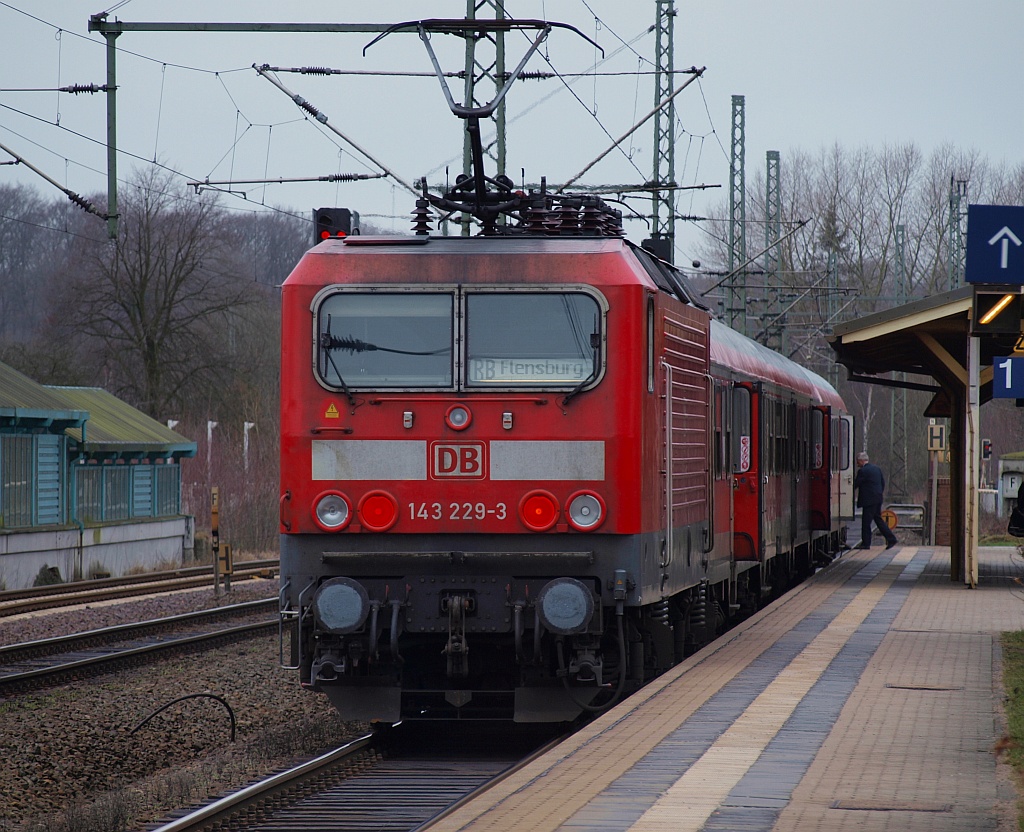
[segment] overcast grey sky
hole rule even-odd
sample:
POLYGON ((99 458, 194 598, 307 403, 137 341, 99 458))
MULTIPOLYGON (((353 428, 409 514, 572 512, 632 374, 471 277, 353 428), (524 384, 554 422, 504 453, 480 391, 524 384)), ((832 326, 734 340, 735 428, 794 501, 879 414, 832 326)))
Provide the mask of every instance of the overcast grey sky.
MULTIPOLYGON (((765 152, 813 151, 837 143, 850 148, 914 142, 927 154, 943 143, 978 151, 995 163, 1023 163, 1024 108, 1020 87, 1024 72, 1024 10, 1020 0, 860 0, 840 3, 833 0, 678 0, 675 28, 675 67, 706 67, 705 75, 677 98, 677 180, 686 185, 705 183, 722 187, 680 196, 680 213, 701 215, 727 197, 732 94, 745 95, 747 181, 764 176, 765 152)), ((429 72, 432 66, 415 34, 396 34, 361 54, 371 35, 181 34, 129 32, 118 39, 120 177, 155 158, 190 179, 292 178, 373 171, 373 165, 338 138, 304 116, 286 96, 254 72, 251 65, 321 66, 366 72, 429 72)), ((570 90, 559 79, 516 84, 508 98, 508 171, 514 180, 561 182, 578 172, 654 105, 652 70, 654 0, 507 0, 509 16, 548 19, 574 25, 606 50, 600 77, 574 80, 570 90)), ((105 97, 10 90, 105 82, 104 40, 87 32, 88 17, 105 7, 80 0, 0 0, 0 141, 79 194, 105 193, 105 97)), ((320 77, 282 73, 279 80, 322 110, 339 129, 408 182, 428 173, 433 183, 461 170, 462 124, 450 114, 436 79, 371 75, 320 77)), ((465 15, 464 0, 272 3, 261 0, 129 0, 111 13, 123 21, 391 22, 465 15)), ((222 204, 238 210, 264 210, 264 204, 301 210, 330 205, 351 206, 379 226, 408 231, 412 197, 387 180, 340 184, 238 185, 247 197, 225 196, 222 204)), ((585 176, 587 184, 639 182, 652 176, 653 126, 650 122, 585 176)), ((526 69, 571 74, 589 70, 600 57, 591 45, 571 32, 556 29, 542 52, 526 69)), ((445 70, 462 69, 462 49, 454 37, 434 38, 445 70)), ((50 187, 22 166, 0 166, 0 182, 29 183, 45 192, 50 187)), ((700 232, 690 225, 679 228, 678 263, 691 260, 700 232)), ((510 67, 525 51, 527 42, 517 36, 506 41, 510 67)), ((642 221, 626 226, 634 241, 648 235, 642 221)))

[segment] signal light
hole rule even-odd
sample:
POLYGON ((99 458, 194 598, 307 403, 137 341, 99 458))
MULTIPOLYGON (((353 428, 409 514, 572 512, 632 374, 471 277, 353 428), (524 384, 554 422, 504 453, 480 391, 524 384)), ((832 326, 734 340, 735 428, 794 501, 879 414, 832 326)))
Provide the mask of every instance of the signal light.
POLYGON ((1021 331, 1022 315, 1022 297, 1017 288, 1006 287, 1008 289, 980 290, 975 288, 971 324, 971 335, 1019 335, 1021 331))
POLYGON ((314 233, 314 245, 326 239, 346 236, 359 233, 359 214, 346 208, 320 208, 313 211, 314 233))
POLYGON ((991 458, 992 454, 992 443, 990 439, 982 439, 981 456, 983 460, 987 460, 991 458))

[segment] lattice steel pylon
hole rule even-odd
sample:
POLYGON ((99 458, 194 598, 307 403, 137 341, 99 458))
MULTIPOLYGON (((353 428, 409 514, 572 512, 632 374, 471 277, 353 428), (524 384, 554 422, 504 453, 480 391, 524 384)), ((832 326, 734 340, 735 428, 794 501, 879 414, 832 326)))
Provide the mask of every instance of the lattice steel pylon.
MULTIPOLYGON (((505 70, 505 50, 504 31, 495 31, 476 37, 466 37, 465 52, 465 79, 463 104, 478 107, 493 99, 506 83, 505 70), (493 57, 481 58, 477 47, 484 42, 493 47, 493 57), (493 85, 485 85, 481 98, 477 98, 477 88, 489 79, 493 85)), ((496 164, 495 174, 505 175, 506 171, 506 106, 504 98, 490 117, 489 122, 495 131, 495 141, 484 148, 496 164)), ((466 19, 477 20, 481 8, 493 13, 493 19, 505 19, 504 0, 467 0, 466 19)), ((473 176, 471 139, 468 131, 464 136, 463 173, 468 176, 473 176)), ((462 235, 469 237, 471 217, 463 214, 462 235)))
POLYGON ((726 303, 726 315, 729 326, 746 335, 746 284, 745 193, 745 97, 741 95, 732 95, 732 112, 729 215, 729 254, 728 269, 731 276, 727 284, 726 303))
POLYGON ((949 224, 948 271, 949 289, 955 289, 963 282, 965 250, 963 245, 966 232, 967 204, 967 180, 956 180, 952 174, 950 180, 949 213, 948 220, 949 224))
MULTIPOLYGON (((825 329, 831 333, 840 314, 840 284, 838 254, 835 244, 828 247, 828 256, 826 269, 827 301, 827 317, 825 329)), ((828 377, 833 386, 838 387, 839 375, 839 366, 837 362, 831 360, 828 367, 828 377)))
MULTIPOLYGON (((907 390, 903 388, 893 388, 891 402, 891 442, 892 448, 889 466, 890 490, 892 499, 906 501, 908 496, 907 469, 908 458, 907 437, 907 390)), ((896 275, 895 286, 895 296, 897 305, 902 306, 907 302, 908 292, 908 277, 906 273, 905 248, 905 226, 901 224, 894 228, 895 268, 896 275)), ((897 377, 901 381, 906 379, 906 373, 899 373, 897 377)))
MULTIPOLYGON (((781 236, 781 167, 779 151, 769 150, 766 154, 765 244, 764 261, 764 279, 770 304, 765 310, 766 315, 772 313, 772 307, 781 308, 780 253, 778 243, 781 236)), ((781 315, 775 326, 764 328, 763 344, 781 349, 782 334, 785 330, 785 316, 781 315), (772 345, 773 337, 778 334, 778 343, 772 345)))
MULTIPOLYGON (((652 250, 669 262, 674 262, 675 224, 675 159, 675 146, 674 135, 675 115, 674 102, 670 101, 666 106, 659 109, 654 118, 654 151, 652 181, 655 188, 652 192, 652 250), (664 191, 657 189, 660 185, 669 189, 664 191)), ((655 49, 655 107, 672 95, 674 74, 674 20, 676 13, 672 0, 656 0, 655 49)))

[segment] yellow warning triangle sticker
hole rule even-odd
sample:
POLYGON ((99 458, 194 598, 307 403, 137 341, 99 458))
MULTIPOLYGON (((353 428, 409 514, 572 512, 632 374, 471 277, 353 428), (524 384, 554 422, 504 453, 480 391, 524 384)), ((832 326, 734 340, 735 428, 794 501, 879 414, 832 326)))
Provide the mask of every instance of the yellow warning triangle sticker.
POLYGON ((331 403, 327 409, 325 414, 325 418, 337 419, 340 415, 338 410, 334 403, 331 403))

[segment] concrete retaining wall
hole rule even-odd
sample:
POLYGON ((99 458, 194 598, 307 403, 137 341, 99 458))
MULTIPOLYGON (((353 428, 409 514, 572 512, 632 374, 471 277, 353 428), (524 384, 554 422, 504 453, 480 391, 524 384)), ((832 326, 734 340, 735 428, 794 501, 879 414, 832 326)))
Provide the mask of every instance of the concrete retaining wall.
POLYGON ((108 573, 112 577, 122 576, 134 569, 174 568, 192 560, 194 543, 194 519, 190 515, 147 521, 130 521, 85 528, 82 533, 76 527, 47 530, 17 531, 0 532, 0 587, 10 590, 31 587, 42 567, 57 567, 63 581, 93 577, 95 573, 108 573))

